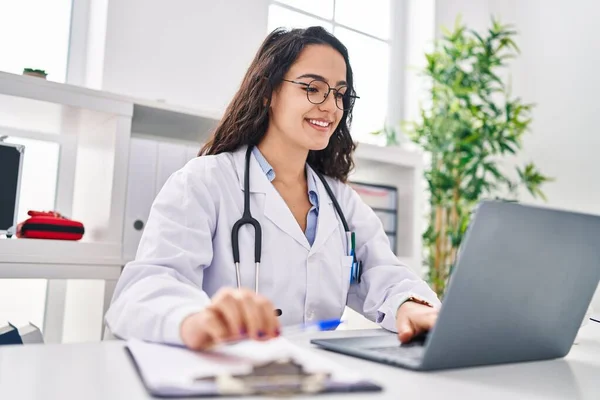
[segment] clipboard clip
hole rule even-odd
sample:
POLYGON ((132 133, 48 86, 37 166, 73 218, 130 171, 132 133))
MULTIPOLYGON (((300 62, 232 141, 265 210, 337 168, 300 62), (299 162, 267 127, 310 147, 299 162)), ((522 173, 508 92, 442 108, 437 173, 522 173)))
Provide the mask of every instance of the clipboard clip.
POLYGON ((250 374, 236 375, 223 374, 208 378, 199 379, 198 381, 208 380, 212 381, 216 384, 219 394, 224 395, 243 395, 288 396, 296 394, 312 394, 324 391, 326 383, 330 377, 330 373, 307 373, 301 364, 299 364, 292 359, 288 358, 255 366, 250 374))

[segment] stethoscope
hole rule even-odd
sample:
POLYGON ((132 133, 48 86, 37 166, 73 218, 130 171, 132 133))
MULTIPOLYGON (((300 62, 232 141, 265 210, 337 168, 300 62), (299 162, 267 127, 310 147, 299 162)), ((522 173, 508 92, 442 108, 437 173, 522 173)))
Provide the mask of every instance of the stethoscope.
MULTIPOLYGON (((250 160, 253 146, 249 145, 247 149, 245 160, 244 181, 244 207, 242 217, 233 225, 232 232, 232 243, 233 257, 236 273, 237 289, 241 288, 240 262, 239 251, 239 231, 242 226, 246 224, 250 224, 254 227, 255 235, 254 241, 255 264, 255 292, 259 293, 259 279, 260 263, 262 248, 262 231, 260 223, 251 215, 250 206, 249 174, 250 166, 250 160)), ((315 172, 323 184, 330 198, 343 225, 347 240, 355 235, 350 231, 344 215, 339 204, 330 187, 321 173, 315 172)), ((351 283, 360 281, 361 270, 362 266, 360 262, 356 260, 356 255, 354 251, 354 239, 351 243, 347 243, 347 247, 352 249, 352 254, 353 258, 351 277, 351 283)))

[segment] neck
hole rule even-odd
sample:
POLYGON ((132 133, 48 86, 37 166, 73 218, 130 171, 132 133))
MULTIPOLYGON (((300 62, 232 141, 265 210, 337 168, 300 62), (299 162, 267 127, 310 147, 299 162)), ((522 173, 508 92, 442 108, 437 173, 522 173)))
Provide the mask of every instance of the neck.
POLYGON ((281 135, 269 135, 267 132, 262 141, 258 144, 258 148, 265 158, 273 168, 276 176, 275 180, 287 183, 301 182, 305 181, 305 166, 308 155, 308 151, 294 146, 284 142, 277 137, 281 135))

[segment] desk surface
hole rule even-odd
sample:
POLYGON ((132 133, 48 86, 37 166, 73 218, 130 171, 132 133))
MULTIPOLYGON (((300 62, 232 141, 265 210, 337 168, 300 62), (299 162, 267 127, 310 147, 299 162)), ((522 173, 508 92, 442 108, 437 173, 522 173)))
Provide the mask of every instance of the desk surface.
MULTIPOLYGON (((342 399, 477 399, 484 398, 489 400, 522 399, 600 399, 600 324, 590 323, 581 329, 581 333, 566 359, 425 373, 405 370, 325 351, 329 357, 362 371, 365 376, 383 385, 385 390, 379 393, 337 394, 331 397, 342 399)), ((52 400, 93 399, 149 399, 123 348, 124 342, 117 341, 100 343, 10 346, 0 347, 0 392, 5 399, 47 399, 52 400)), ((320 337, 384 334, 381 330, 327 332, 295 337, 293 341, 310 348, 309 338, 320 337)))

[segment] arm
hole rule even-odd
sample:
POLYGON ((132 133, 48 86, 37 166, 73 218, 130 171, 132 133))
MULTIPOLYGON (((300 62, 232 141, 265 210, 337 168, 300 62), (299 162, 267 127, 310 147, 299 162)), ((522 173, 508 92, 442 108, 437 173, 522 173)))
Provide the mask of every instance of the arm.
POLYGON ((405 265, 401 263, 391 250, 388 238, 378 217, 368 205, 364 203, 357 193, 347 185, 342 185, 343 194, 341 198, 346 200, 343 207, 350 229, 356 233, 356 250, 357 258, 363 262, 363 269, 361 284, 351 286, 348 298, 348 306, 390 331, 397 332, 396 314, 400 306, 412 298, 429 303, 435 307, 439 307, 440 303, 435 294, 426 283, 405 265))
POLYGON ((133 337, 150 341, 181 344, 180 331, 181 322, 188 316, 205 308, 211 302, 208 296, 202 289, 203 269, 210 265, 212 258, 212 233, 215 229, 216 206, 209 194, 204 173, 191 175, 192 171, 189 164, 171 176, 155 199, 134 261, 126 265, 117 285, 111 306, 106 315, 106 322, 115 335, 124 339, 133 337))

